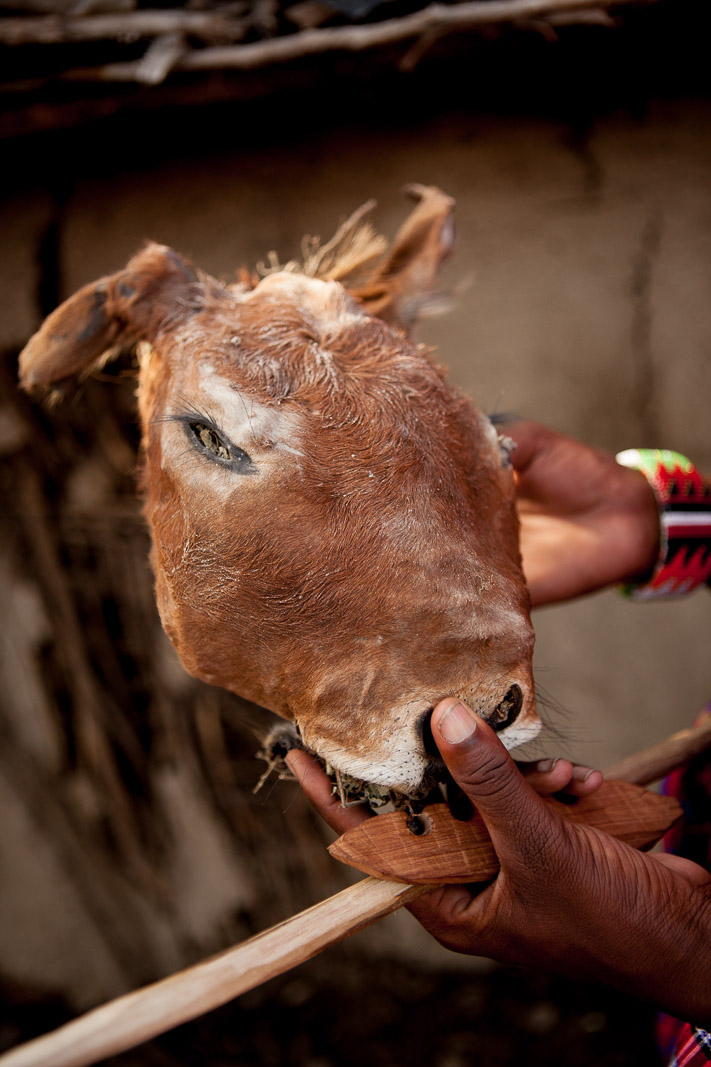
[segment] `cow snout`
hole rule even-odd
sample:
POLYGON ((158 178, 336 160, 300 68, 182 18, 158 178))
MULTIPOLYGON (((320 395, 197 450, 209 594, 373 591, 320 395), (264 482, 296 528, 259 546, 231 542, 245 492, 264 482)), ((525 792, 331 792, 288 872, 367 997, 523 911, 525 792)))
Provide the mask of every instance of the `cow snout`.
POLYGON ((432 713, 434 709, 430 706, 420 717, 417 723, 417 728, 421 738, 422 746, 429 757, 436 760, 440 758, 440 754, 432 732, 431 719, 432 713))
POLYGON ((502 730, 513 724, 518 717, 523 705, 523 692, 519 685, 513 684, 507 691, 504 697, 492 711, 480 714, 482 718, 497 732, 502 730))
MULTIPOLYGON (((497 733, 510 726, 516 721, 523 707, 523 693, 521 687, 517 684, 512 684, 501 701, 491 710, 477 712, 497 733)), ((430 708, 420 716, 417 726, 424 750, 430 758, 436 760, 440 758, 440 754, 432 732, 431 719, 433 708, 430 708)))

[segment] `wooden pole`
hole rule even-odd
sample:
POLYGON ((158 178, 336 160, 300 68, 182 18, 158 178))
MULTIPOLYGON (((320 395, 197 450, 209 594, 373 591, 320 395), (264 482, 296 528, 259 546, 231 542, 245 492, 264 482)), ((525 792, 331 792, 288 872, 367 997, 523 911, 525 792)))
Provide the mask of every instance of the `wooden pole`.
MULTIPOLYGON (((264 56, 256 63, 280 61, 284 48, 288 59, 334 49, 360 50, 392 43, 433 31, 454 31, 491 24, 578 14, 593 16, 634 3, 651 4, 659 0, 466 0, 452 8, 435 2, 412 14, 370 23, 303 31, 278 38, 269 38, 246 48, 244 55, 264 56)), ((7 45, 46 45, 128 38, 153 37, 176 32, 204 38, 221 37, 233 41, 242 39, 250 27, 248 4, 235 3, 226 9, 199 11, 148 9, 75 16, 69 15, 6 16, 0 24, 0 42, 7 45)), ((214 59, 225 51, 228 66, 243 66, 238 54, 232 51, 233 45, 211 47, 212 59, 195 53, 195 67, 213 69, 214 59)), ((247 66, 255 66, 255 60, 248 60, 247 66)))
POLYGON ((220 954, 167 978, 120 997, 39 1038, 18 1047, 0 1057, 1 1067, 83 1067, 136 1046, 178 1025, 200 1016, 312 957, 321 951, 431 890, 432 886, 413 886, 367 877, 352 886, 256 936, 220 954))
POLYGON ((647 785, 662 778, 676 767, 688 762, 692 758, 711 745, 711 715, 699 726, 678 732, 656 745, 640 751, 613 764, 605 772, 606 777, 618 779, 640 785, 647 785))
MULTIPOLYGON (((415 886, 367 877, 356 884, 229 950, 169 977, 107 1003, 51 1033, 16 1048, 0 1056, 0 1067, 85 1067, 126 1050, 209 1011, 306 960, 434 888, 430 886, 415 886)), ((700 726, 674 735, 665 741, 613 765, 606 773, 607 777, 622 777, 633 784, 646 784, 691 759, 711 743, 711 719, 700 726)))

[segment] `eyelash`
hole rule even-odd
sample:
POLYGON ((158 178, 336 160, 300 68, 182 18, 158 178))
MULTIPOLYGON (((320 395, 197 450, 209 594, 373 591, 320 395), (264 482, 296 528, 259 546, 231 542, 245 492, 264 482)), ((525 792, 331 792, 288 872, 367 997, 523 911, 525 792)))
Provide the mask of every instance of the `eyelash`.
POLYGON ((239 473, 244 474, 256 473, 256 469, 250 457, 244 450, 232 444, 228 437, 213 419, 197 411, 168 416, 166 420, 181 423, 184 427, 186 435, 193 448, 210 460, 239 473), (206 439, 213 441, 217 448, 225 452, 224 456, 207 445, 206 439))

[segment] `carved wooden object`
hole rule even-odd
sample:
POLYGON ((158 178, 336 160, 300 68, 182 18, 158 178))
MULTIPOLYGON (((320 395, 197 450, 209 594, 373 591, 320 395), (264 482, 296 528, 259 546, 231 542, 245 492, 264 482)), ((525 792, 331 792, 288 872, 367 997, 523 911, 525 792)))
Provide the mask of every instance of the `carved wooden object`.
MULTIPOLYGON (((423 814, 413 819, 401 811, 383 815, 354 827, 335 841, 328 850, 337 859, 370 875, 397 881, 424 885, 483 882, 492 879, 498 871, 499 863, 484 822, 479 815, 465 822, 455 820, 444 803, 427 807, 423 814)), ((627 782, 607 780, 595 794, 569 805, 552 798, 545 798, 567 821, 593 826, 637 848, 644 848, 656 843, 681 815, 680 805, 671 797, 657 795, 627 782)))
MULTIPOLYGON (((367 877, 359 883, 243 943, 201 963, 98 1008, 55 1031, 0 1056, 0 1067, 85 1067, 138 1044, 209 1011, 289 969, 434 888, 367 877)), ((631 811, 641 811, 645 824, 640 839, 649 844, 651 834, 662 831, 676 817, 666 798, 654 797, 652 805, 627 789, 618 789, 619 783, 608 781, 603 787, 603 797, 616 798, 614 809, 590 811, 587 799, 569 807, 564 817, 604 820, 604 828, 636 836, 639 831, 631 826, 631 811), (666 816, 662 817, 660 800, 665 804, 666 816)), ((708 723, 671 738, 654 749, 654 773, 658 778, 694 756, 710 743, 708 723)), ((638 776, 648 782, 651 763, 645 750, 635 771, 635 756, 625 760, 625 774, 628 782, 638 776)), ((488 845, 487 868, 471 866, 467 870, 468 882, 480 877, 482 869, 491 871, 492 854, 488 845)), ((474 847, 466 840, 464 850, 467 864, 475 862, 474 847)), ((444 863, 453 871, 457 869, 450 839, 450 851, 444 863)), ((404 861, 392 858, 400 869, 404 861)), ((365 846, 372 858, 372 844, 365 846)), ((382 841, 378 836, 378 849, 382 852, 382 841)), ((380 823, 387 815, 370 821, 380 823)), ((434 832, 433 841, 443 836, 434 832)))

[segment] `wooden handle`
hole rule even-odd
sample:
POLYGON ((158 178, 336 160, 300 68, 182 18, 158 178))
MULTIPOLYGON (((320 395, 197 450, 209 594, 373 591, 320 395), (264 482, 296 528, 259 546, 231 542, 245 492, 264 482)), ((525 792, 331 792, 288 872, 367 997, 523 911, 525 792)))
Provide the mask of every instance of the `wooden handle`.
MULTIPOLYGON (((233 948, 170 977, 111 1001, 49 1034, 0 1055, 0 1067, 87 1067, 109 1056, 118 1054, 215 1008, 267 980, 282 973, 414 899, 432 890, 432 886, 413 886, 369 877, 233 948)), ((612 778, 622 767, 624 780, 642 784, 663 776, 711 744, 711 720, 702 726, 683 732, 608 769, 607 776, 612 778)))
POLYGON ((640 785, 647 785, 664 777, 677 767, 683 765, 711 745, 711 715, 698 726, 678 732, 656 745, 640 751, 617 762, 606 769, 605 774, 606 778, 617 779, 640 785))
POLYGON ((84 1067, 136 1046, 178 1025, 200 1016, 302 962, 428 891, 425 887, 392 883, 366 877, 354 885, 231 949, 167 978, 113 1000, 56 1030, 0 1056, 1 1067, 84 1067))

